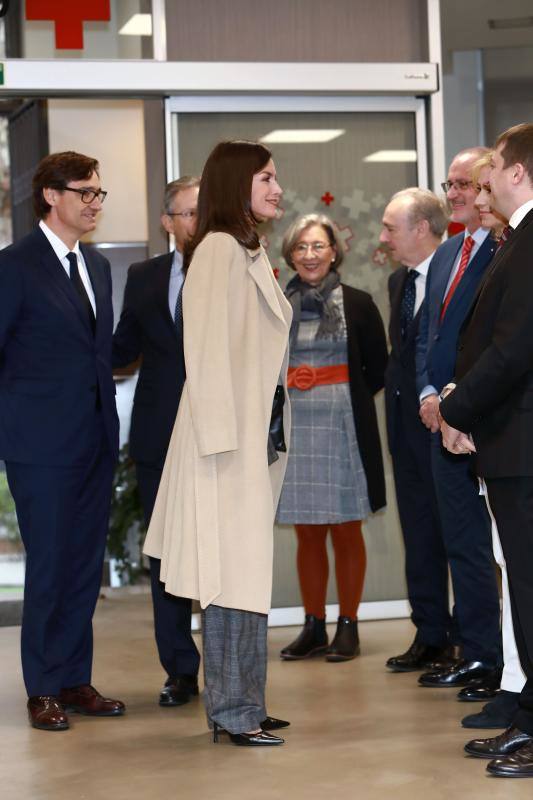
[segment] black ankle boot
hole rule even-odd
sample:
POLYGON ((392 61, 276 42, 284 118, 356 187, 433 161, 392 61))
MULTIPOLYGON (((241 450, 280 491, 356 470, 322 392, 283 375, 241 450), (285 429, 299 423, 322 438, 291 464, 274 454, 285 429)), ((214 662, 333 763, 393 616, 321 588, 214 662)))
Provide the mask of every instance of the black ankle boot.
POLYGON ((328 639, 325 626, 325 618, 320 619, 310 614, 306 614, 304 627, 298 637, 290 644, 281 651, 280 655, 283 660, 295 660, 307 658, 326 651, 328 643, 328 639))
POLYGON ((345 616, 339 616, 337 626, 336 634, 331 644, 326 651, 326 660, 334 662, 350 660, 356 657, 360 652, 357 621, 345 616))

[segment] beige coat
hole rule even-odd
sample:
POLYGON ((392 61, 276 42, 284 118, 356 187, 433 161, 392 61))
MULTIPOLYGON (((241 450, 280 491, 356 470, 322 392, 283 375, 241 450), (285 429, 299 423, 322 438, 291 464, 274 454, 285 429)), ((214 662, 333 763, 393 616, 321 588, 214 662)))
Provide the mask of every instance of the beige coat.
POLYGON ((292 311, 276 281, 264 250, 248 251, 226 233, 211 233, 197 246, 183 290, 184 347, 187 376, 144 549, 147 554, 161 559, 161 579, 169 593, 199 600, 203 608, 210 604, 267 614, 271 602, 274 520, 288 457, 283 453, 269 468, 267 460, 267 440, 275 388, 281 376, 287 394, 284 415, 286 443, 290 441, 290 412, 286 382, 288 359, 288 338, 292 311))

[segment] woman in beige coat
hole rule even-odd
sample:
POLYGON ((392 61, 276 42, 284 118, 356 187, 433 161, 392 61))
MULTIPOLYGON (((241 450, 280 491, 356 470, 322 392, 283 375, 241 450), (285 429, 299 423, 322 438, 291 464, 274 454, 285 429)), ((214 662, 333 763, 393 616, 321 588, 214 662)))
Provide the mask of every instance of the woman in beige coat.
MULTIPOLYGON (((258 143, 237 141, 218 144, 207 160, 200 185, 197 232, 185 257, 185 267, 190 262, 183 291, 184 352, 187 376, 145 545, 146 554, 161 559, 161 579, 169 593, 199 600, 203 611, 202 619, 205 697, 208 718, 215 731, 225 729, 235 743, 249 745, 281 744, 284 740, 264 732, 289 724, 266 716, 265 705, 267 615, 271 601, 274 516, 282 485, 287 457, 279 440, 275 451, 269 438, 274 397, 278 383, 286 387, 288 337, 292 312, 278 285, 257 234, 256 223, 277 216, 281 193, 270 151, 258 143)), ((284 436, 289 440, 289 403, 283 409, 284 436)))

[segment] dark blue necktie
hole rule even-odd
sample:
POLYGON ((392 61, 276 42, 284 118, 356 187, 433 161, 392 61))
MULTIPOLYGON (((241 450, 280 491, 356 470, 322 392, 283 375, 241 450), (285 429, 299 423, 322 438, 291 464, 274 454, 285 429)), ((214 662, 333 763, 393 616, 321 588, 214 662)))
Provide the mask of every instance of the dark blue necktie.
POLYGON ((81 300, 82 304, 86 311, 88 319, 93 335, 95 334, 96 326, 96 321, 94 311, 79 272, 77 257, 74 252, 70 252, 66 255, 70 265, 70 278, 81 300))
POLYGON ((409 269, 404 286, 404 290, 401 304, 400 317, 402 339, 406 339, 409 329, 414 317, 414 313, 416 298, 416 287, 415 283, 419 273, 413 269, 409 269))
POLYGON ((177 334, 181 341, 183 337, 183 317, 182 300, 183 284, 182 284, 179 291, 177 296, 174 314, 174 322, 177 334))

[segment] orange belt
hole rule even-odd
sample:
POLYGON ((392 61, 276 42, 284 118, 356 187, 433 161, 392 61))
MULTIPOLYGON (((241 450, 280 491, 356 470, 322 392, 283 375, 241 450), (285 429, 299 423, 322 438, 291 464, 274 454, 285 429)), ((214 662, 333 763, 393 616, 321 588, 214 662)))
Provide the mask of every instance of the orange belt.
POLYGON ((336 365, 320 367, 315 367, 308 365, 301 365, 295 368, 289 366, 288 373, 288 387, 297 389, 303 391, 308 390, 318 385, 336 384, 349 382, 349 373, 347 364, 336 365))

